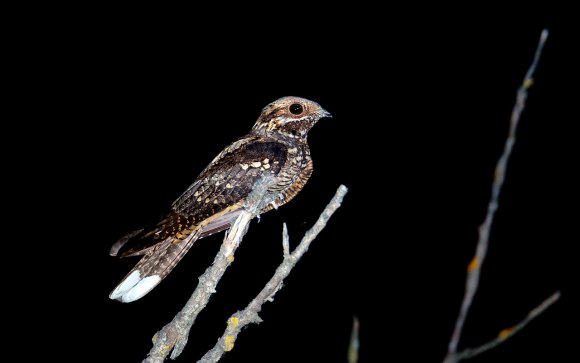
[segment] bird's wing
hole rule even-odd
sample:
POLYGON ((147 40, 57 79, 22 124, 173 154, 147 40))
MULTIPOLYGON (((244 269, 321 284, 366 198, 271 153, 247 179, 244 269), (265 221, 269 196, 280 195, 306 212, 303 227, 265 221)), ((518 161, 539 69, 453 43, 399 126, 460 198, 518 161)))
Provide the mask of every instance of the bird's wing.
POLYGON ((112 256, 126 257, 146 254, 154 246, 172 235, 182 239, 194 231, 203 227, 199 239, 228 228, 232 218, 238 217, 235 211, 239 209, 252 189, 255 182, 259 177, 266 174, 277 175, 285 162, 287 153, 285 146, 277 142, 264 140, 251 136, 239 140, 233 143, 215 158, 190 187, 173 203, 171 210, 157 225, 135 231, 123 237, 112 246, 110 252, 112 256))
POLYGON ((246 138, 237 141, 224 150, 200 175, 188 190, 173 203, 171 212, 156 227, 142 230, 124 237, 112 247, 111 254, 123 256, 145 255, 110 295, 111 299, 116 299, 126 302, 134 301, 147 293, 161 281, 173 268, 185 254, 196 240, 217 232, 227 229, 240 213, 246 198, 251 192, 255 182, 262 176, 269 174, 276 176, 286 161, 287 151, 284 145, 274 141, 246 138))

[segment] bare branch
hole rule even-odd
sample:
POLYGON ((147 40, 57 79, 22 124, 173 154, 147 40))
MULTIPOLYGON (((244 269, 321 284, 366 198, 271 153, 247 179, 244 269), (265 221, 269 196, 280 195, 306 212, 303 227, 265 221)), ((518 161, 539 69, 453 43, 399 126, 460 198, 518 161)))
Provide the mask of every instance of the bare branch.
POLYGON ((495 213, 498 207, 499 196, 505 179, 507 165, 514 145, 516 140, 516 133, 522 111, 523 112, 528 95, 528 90, 533 83, 533 75, 538 64, 543 48, 548 36, 548 32, 545 28, 542 32, 535 54, 534 59, 526 74, 520 87, 517 92, 516 101, 511 115, 509 133, 504 146, 504 149, 496 165, 490 200, 488 205, 486 217, 479 229, 479 238, 477 244, 475 255, 469 264, 467 270, 466 289, 459 313, 451 339, 448 346, 448 351, 443 363, 450 363, 457 362, 463 358, 461 353, 457 354, 457 348, 465 321, 473 300, 478 288, 481 268, 485 259, 489 243, 489 237, 493 222, 495 213))
POLYGON ((289 238, 288 231, 286 223, 283 223, 283 232, 282 236, 283 250, 283 254, 284 258, 287 258, 288 257, 290 253, 289 246, 289 238))
POLYGON ((457 354, 457 361, 474 357, 497 346, 514 335, 522 329, 535 318, 546 310, 560 298, 560 293, 558 290, 533 310, 529 312, 525 319, 524 319, 515 326, 501 330, 496 338, 476 348, 469 348, 462 351, 457 354))
POLYGON ((216 292, 216 286, 228 267, 234 260, 234 254, 247 231, 250 221, 268 204, 273 201, 273 196, 266 192, 272 181, 272 177, 259 179, 247 200, 244 210, 238 217, 227 234, 212 264, 199 278, 199 282, 194 292, 181 311, 175 316, 173 320, 156 333, 153 339, 153 346, 143 363, 162 363, 170 352, 173 360, 178 357, 187 343, 189 332, 197 316, 206 306, 212 294, 216 292))
MULTIPOLYGON (((275 273, 262 290, 250 303, 244 310, 236 312, 228 320, 226 329, 224 333, 218 340, 215 346, 202 357, 198 362, 205 363, 211 363, 219 361, 224 353, 232 350, 238 335, 245 326, 251 323, 257 323, 261 322, 259 315, 263 304, 267 301, 271 301, 276 292, 281 288, 284 280, 289 274, 294 266, 308 249, 311 243, 323 229, 332 215, 340 206, 343 198, 347 192, 347 188, 342 184, 338 189, 334 197, 324 210, 312 228, 306 232, 300 243, 292 253, 284 256, 283 262, 280 264, 275 273)), ((283 240, 287 240, 287 230, 284 224, 283 240)))
POLYGON ((360 325, 359 320, 355 315, 353 318, 353 323, 350 341, 347 357, 349 363, 358 363, 358 355, 360 343, 359 340, 359 329, 360 325))

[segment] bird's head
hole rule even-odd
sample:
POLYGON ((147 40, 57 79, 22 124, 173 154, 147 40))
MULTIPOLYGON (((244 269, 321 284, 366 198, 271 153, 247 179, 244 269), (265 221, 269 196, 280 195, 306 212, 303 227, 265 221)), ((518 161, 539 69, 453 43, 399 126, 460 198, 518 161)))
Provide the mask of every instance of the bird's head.
POLYGON ((295 97, 283 97, 267 105, 262 111, 252 130, 256 132, 278 133, 291 138, 306 139, 308 132, 319 119, 326 117, 332 117, 330 113, 322 108, 318 103, 303 98, 295 97))

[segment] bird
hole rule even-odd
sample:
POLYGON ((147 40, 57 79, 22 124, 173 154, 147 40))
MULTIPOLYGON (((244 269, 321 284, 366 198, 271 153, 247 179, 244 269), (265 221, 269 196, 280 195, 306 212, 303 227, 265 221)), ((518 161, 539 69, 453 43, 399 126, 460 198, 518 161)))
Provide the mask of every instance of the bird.
POLYGON ((307 140, 308 131, 322 118, 332 118, 331 114, 315 102, 303 98, 290 96, 278 99, 264 107, 256 122, 248 134, 236 140, 219 153, 179 198, 174 201, 168 213, 155 225, 132 232, 121 238, 111 247, 110 255, 120 257, 143 256, 108 296, 112 299, 127 303, 140 299, 148 293, 166 277, 197 240, 228 229, 244 209, 246 201, 259 179, 268 176, 272 179, 266 191, 273 197, 272 201, 260 210, 261 214, 283 205, 291 200, 301 191, 313 172, 313 165, 307 140))

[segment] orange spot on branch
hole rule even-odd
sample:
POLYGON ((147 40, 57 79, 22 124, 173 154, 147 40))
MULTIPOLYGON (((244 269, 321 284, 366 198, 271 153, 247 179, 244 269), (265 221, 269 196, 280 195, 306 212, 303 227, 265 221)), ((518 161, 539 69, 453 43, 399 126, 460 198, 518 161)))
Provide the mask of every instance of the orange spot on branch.
POLYGON ((479 268, 480 266, 480 262, 478 258, 476 257, 474 257, 469 264, 467 268, 468 272, 472 272, 479 268))
POLYGON ((498 335, 498 337, 500 340, 504 340, 508 338, 512 333, 513 332, 513 328, 508 328, 501 330, 498 335))

